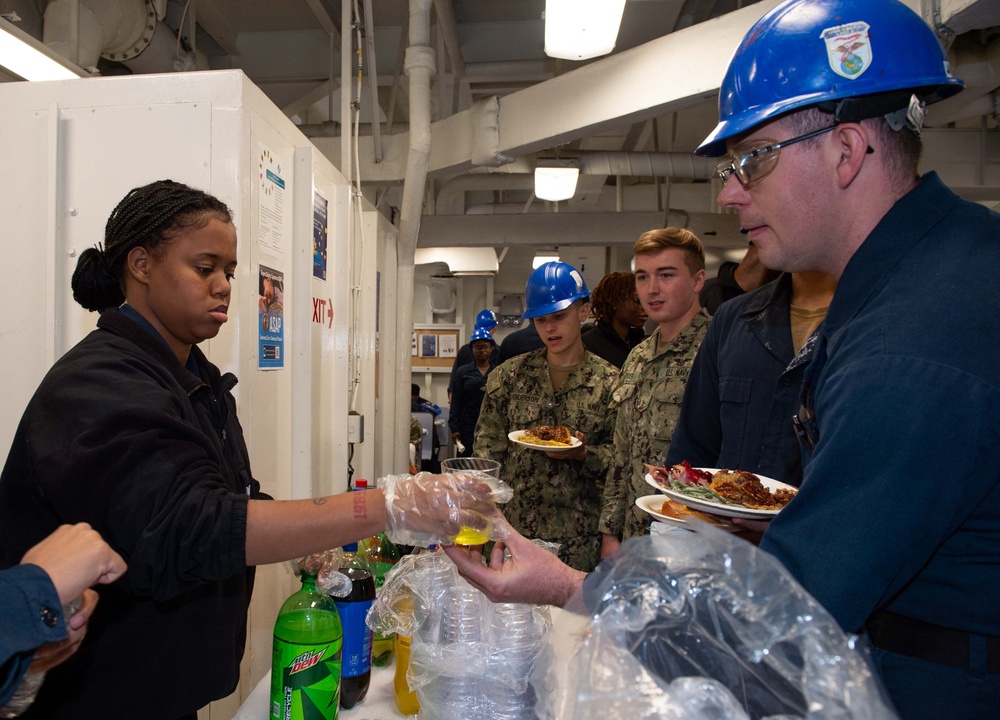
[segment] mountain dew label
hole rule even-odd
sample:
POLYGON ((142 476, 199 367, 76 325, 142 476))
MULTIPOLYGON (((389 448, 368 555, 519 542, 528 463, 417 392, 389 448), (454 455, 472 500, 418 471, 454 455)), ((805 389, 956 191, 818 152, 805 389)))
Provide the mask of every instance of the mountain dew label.
POLYGON ((329 643, 304 644, 285 641, 274 637, 271 687, 271 720, 333 720, 337 717, 339 706, 342 641, 342 635, 329 643))

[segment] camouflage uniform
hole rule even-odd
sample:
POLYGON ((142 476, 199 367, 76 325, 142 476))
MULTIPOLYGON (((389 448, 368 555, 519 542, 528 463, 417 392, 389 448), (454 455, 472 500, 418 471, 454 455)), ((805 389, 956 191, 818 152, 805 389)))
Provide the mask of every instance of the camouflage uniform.
POLYGON ((660 464, 664 461, 679 414, 686 382, 695 356, 708 327, 709 317, 701 312, 662 351, 657 351, 660 334, 659 328, 649 337, 631 351, 621 371, 620 382, 613 395, 618 406, 612 462, 605 489, 599 527, 602 533, 626 538, 649 533, 650 516, 634 505, 636 498, 656 492, 645 481, 645 463, 660 464))
POLYGON ((559 557, 571 566, 584 571, 591 571, 599 560, 600 542, 598 522, 601 506, 601 491, 610 466, 615 413, 612 397, 618 374, 615 367, 588 351, 559 391, 553 391, 546 360, 546 349, 542 348, 511 359, 494 369, 487 379, 485 396, 475 434, 474 455, 496 460, 502 464, 501 478, 513 488, 513 499, 501 509, 513 526, 525 536, 560 543, 559 557), (586 460, 552 460, 543 452, 521 447, 509 441, 508 432, 531 428, 539 425, 564 425, 573 433, 582 431, 588 451, 586 460))

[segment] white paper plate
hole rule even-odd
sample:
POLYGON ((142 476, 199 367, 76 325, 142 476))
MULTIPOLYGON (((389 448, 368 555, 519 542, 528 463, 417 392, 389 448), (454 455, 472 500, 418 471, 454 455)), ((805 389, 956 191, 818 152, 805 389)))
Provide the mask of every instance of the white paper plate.
MULTIPOLYGON (((636 498, 635 505, 661 522, 679 527, 690 528, 690 524, 686 520, 662 514, 660 510, 665 499, 664 495, 656 494, 636 498)), ((716 519, 712 518, 704 521, 718 528, 730 532, 738 532, 743 529, 720 518, 716 519)), ((702 518, 692 518, 700 520, 702 518)))
MULTIPOLYGON (((651 474, 647 473, 645 477, 646 482, 656 489, 680 503, 693 509, 725 517, 734 517, 750 519, 772 519, 780 510, 766 510, 746 508, 738 505, 727 505, 720 502, 713 502, 688 496, 656 482, 651 474)), ((779 489, 797 490, 794 487, 768 477, 757 474, 763 486, 774 492, 779 489)), ((696 468, 714 474, 720 470, 715 468, 696 468)))
POLYGON ((533 450, 548 452, 563 452, 571 450, 582 445, 582 443, 577 437, 571 437, 571 442, 569 446, 561 446, 541 445, 535 444, 522 440, 522 436, 526 434, 526 430, 517 430, 509 433, 508 436, 509 440, 520 446, 533 450))

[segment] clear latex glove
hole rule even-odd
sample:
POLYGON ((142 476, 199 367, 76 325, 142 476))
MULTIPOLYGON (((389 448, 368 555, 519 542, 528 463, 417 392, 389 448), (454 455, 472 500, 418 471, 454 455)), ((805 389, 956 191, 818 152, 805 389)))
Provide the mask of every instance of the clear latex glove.
POLYGON ((288 562, 288 566, 295 575, 299 575, 303 571, 317 577, 317 587, 322 591, 335 597, 345 597, 350 594, 352 587, 351 579, 339 571, 344 551, 340 548, 334 548, 329 550, 294 559, 288 562))
POLYGON ((499 480, 473 471, 438 475, 427 473, 388 476, 378 481, 378 487, 384 491, 386 512, 386 531, 390 539, 397 544, 424 546, 437 543, 450 544, 464 526, 483 532, 495 540, 502 539, 503 530, 500 525, 494 530, 490 519, 494 514, 496 502, 506 502, 512 495, 511 489, 499 480))

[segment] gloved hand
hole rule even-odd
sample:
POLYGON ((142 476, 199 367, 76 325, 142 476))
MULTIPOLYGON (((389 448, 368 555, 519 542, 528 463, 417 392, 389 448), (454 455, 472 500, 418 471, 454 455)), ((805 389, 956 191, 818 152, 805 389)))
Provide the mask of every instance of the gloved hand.
POLYGON ((504 502, 510 499, 512 493, 509 487, 498 480, 471 473, 436 474, 422 473, 415 475, 394 475, 380 479, 377 484, 385 496, 386 532, 394 543, 417 546, 427 546, 434 543, 451 544, 463 525, 489 534, 491 539, 500 540, 505 533, 502 529, 490 530, 492 523, 488 520, 495 512, 495 502, 504 502))

